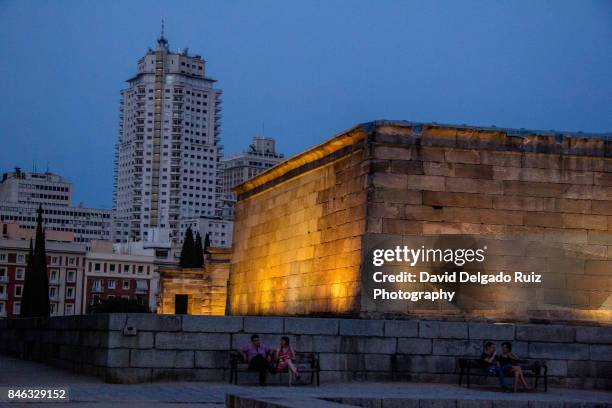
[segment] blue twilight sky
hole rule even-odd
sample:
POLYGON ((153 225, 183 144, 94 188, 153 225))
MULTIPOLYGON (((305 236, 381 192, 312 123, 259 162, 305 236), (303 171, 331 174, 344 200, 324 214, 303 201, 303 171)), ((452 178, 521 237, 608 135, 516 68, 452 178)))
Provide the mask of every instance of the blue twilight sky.
POLYGON ((265 123, 265 134, 277 138, 280 151, 290 156, 358 123, 378 119, 392 119, 599 132, 612 131, 612 1, 604 1, 294 1, 0 1, 0 171, 15 167, 49 169, 64 175, 75 183, 75 199, 89 206, 111 207, 114 147, 117 137, 119 92, 136 69, 136 62, 158 38, 161 15, 166 19, 166 32, 171 48, 187 47, 207 60, 207 73, 224 92, 222 139, 226 154, 243 150, 265 123))

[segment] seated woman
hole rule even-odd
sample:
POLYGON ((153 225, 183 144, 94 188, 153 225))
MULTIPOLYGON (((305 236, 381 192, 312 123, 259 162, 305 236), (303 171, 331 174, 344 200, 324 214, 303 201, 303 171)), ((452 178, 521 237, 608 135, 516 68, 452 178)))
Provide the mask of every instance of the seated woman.
POLYGON ((279 347, 275 352, 275 359, 276 363, 275 370, 278 373, 283 372, 287 370, 289 374, 289 385, 291 385, 293 377, 299 378, 298 370, 295 364, 294 365, 295 354, 290 344, 290 338, 284 335, 281 339, 279 347))
POLYGON ((503 342, 501 346, 502 351, 499 357, 499 362, 501 370, 505 372, 508 372, 514 375, 514 392, 517 392, 519 383, 520 383, 525 390, 531 390, 526 381, 523 374, 522 369, 518 363, 519 359, 512 351, 512 346, 510 342, 503 342))
POLYGON ((500 385, 503 391, 508 391, 508 390, 505 384, 504 373, 500 366, 498 361, 498 357, 496 354, 496 348, 493 342, 489 341, 485 343, 483 353, 481 354, 480 361, 482 365, 487 372, 491 374, 497 375, 500 385))

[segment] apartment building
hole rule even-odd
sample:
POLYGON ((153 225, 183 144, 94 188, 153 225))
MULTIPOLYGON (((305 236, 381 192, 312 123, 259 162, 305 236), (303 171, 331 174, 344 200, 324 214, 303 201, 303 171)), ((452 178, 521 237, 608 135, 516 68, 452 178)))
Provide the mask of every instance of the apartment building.
POLYGON ((170 241, 176 245, 183 235, 181 220, 203 217, 213 217, 221 214, 220 200, 219 165, 222 149, 220 144, 221 104, 221 90, 214 88, 215 80, 207 78, 205 61, 201 56, 192 54, 186 49, 171 51, 162 30, 155 49, 150 49, 138 62, 135 76, 127 80, 128 87, 121 91, 119 137, 116 149, 114 205, 116 216, 113 238, 115 242, 146 241, 148 236, 166 229, 170 241))
MULTIPOLYGON (((47 267, 49 282, 49 297, 52 316, 82 314, 82 286, 84 282, 84 272, 86 249, 84 244, 48 241, 46 242, 47 262, 47 267)), ((18 317, 20 313, 22 295, 26 269, 27 256, 29 249, 29 240, 17 239, 0 239, 0 317, 18 317)))
POLYGON ((73 187, 71 183, 61 176, 56 174, 48 173, 25 172, 18 168, 11 172, 3 173, 0 185, 0 222, 14 223, 25 229, 36 230, 36 211, 40 205, 43 209, 44 227, 48 230, 74 233, 74 242, 86 244, 87 248, 92 240, 103 240, 110 239, 112 212, 105 209, 87 208, 80 206, 72 206, 73 187))
POLYGON ((221 166, 222 204, 222 218, 230 220, 234 219, 234 206, 236 199, 235 195, 232 190, 236 186, 279 163, 284 160, 284 154, 276 152, 276 142, 273 138, 261 136, 254 136, 248 149, 241 153, 231 156, 222 159, 221 166))

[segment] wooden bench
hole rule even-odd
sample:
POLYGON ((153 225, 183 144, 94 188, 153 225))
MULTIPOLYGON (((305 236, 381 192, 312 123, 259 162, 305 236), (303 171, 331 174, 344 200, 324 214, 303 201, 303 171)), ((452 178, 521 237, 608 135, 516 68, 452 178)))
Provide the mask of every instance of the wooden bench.
MULTIPOLYGON (((296 352, 294 362, 301 377, 305 374, 310 373, 310 385, 314 384, 316 378, 316 385, 320 386, 320 370, 318 353, 304 353, 296 352)), ((230 374, 229 383, 238 384, 238 373, 243 372, 256 372, 248 369, 248 365, 243 358, 242 353, 235 351, 230 352, 230 374)), ((281 373, 288 373, 288 369, 286 367, 281 373)))
MULTIPOLYGON (((470 378, 472 375, 483 376, 496 376, 496 375, 487 371, 484 367, 480 359, 472 358, 462 358, 458 360, 460 371, 458 384, 461 386, 463 381, 463 376, 466 375, 467 388, 471 388, 470 378), (471 370, 475 368, 475 372, 471 370)), ((518 363, 522 369, 525 377, 535 377, 534 388, 536 390, 538 386, 539 378, 543 376, 544 384, 544 391, 547 392, 548 385, 547 370, 547 366, 544 361, 520 359, 518 363)))

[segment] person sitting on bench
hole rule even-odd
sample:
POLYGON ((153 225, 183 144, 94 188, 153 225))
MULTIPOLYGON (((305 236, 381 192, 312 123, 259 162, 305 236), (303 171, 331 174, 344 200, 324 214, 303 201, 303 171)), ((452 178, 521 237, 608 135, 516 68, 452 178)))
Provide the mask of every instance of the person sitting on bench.
POLYGON ((480 358, 482 364, 484 368, 488 373, 496 375, 498 377, 499 383, 503 391, 507 392, 508 390, 505 384, 504 371, 500 366, 496 352, 496 348, 493 342, 489 341, 485 343, 483 352, 480 358))
POLYGON ((259 335, 253 334, 251 337, 251 342, 241 350, 244 361, 248 363, 248 369, 259 373, 259 383, 262 387, 266 385, 266 377, 268 372, 274 373, 275 371, 271 363, 271 356, 272 350, 262 343, 259 335))
POLYGON ((286 336, 282 336, 281 338, 279 347, 274 353, 276 364, 275 369, 277 373, 281 373, 287 370, 289 375, 289 384, 291 385, 293 378, 299 378, 300 376, 297 367, 294 363, 295 357, 295 353, 290 345, 290 339, 286 336))
POLYGON ((529 391, 531 388, 527 384, 523 374, 522 369, 518 363, 519 359, 512 351, 512 346, 510 342, 502 342, 501 347, 502 351, 498 358, 501 370, 506 373, 514 375, 514 392, 517 392, 519 383, 520 383, 525 390, 529 391))

